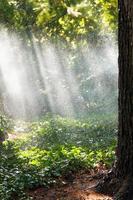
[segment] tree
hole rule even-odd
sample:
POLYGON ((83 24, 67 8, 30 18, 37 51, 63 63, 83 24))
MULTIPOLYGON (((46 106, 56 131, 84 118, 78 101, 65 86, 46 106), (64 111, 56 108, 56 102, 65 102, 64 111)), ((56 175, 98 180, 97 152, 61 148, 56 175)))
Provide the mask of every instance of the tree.
POLYGON ((129 0, 119 0, 119 123, 118 142, 117 155, 116 174, 119 179, 123 179, 124 180, 118 194, 122 198, 127 200, 129 199, 133 199, 133 187, 132 183, 133 183, 132 179, 133 175, 133 1, 129 0))
POLYGON ((49 40, 56 43, 61 40, 63 42, 71 47, 76 47, 80 45, 82 46, 92 42, 96 43, 101 40, 99 38, 104 35, 108 33, 116 33, 117 29, 117 0, 88 0, 90 1, 82 0, 46 0, 1 0, 0 5, 0 26, 1 24, 5 27, 18 33, 22 36, 26 36, 27 33, 32 32, 37 39, 42 41, 49 40))
POLYGON ((119 12, 119 27, 118 25, 119 31, 118 37, 119 51, 119 91, 118 108, 119 114, 118 120, 119 124, 118 129, 118 144, 116 152, 117 159, 115 169, 114 167, 113 173, 109 173, 97 187, 98 190, 105 192, 105 190, 114 190, 111 192, 115 194, 114 200, 133 200, 133 0, 118 0, 119 12))

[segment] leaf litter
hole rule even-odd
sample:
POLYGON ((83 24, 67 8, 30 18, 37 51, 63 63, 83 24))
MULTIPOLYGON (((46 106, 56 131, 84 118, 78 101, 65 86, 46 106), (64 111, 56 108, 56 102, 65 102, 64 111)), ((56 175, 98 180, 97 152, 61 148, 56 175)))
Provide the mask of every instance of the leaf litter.
POLYGON ((34 200, 113 200, 112 197, 95 192, 93 188, 96 186, 99 181, 101 175, 102 176, 104 175, 99 173, 99 172, 94 175, 93 172, 88 171, 84 170, 72 175, 68 173, 68 177, 65 177, 61 178, 60 183, 61 184, 57 184, 49 188, 41 187, 39 187, 33 190, 28 191, 28 196, 29 196, 34 200))

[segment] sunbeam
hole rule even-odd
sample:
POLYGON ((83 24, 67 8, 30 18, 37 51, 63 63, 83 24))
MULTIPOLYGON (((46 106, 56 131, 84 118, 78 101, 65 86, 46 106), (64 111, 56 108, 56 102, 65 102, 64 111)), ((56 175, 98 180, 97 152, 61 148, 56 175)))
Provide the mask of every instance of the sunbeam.
POLYGON ((117 100, 117 49, 115 46, 108 44, 101 48, 88 49, 79 49, 78 54, 74 57, 66 50, 60 50, 59 45, 55 46, 48 42, 44 44, 35 41, 34 35, 30 39, 30 45, 27 46, 25 41, 19 40, 17 36, 13 33, 9 36, 8 32, 3 30, 0 34, 0 41, 1 45, 0 50, 0 72, 2 76, 2 85, 5 89, 1 96, 1 101, 3 101, 4 108, 4 112, 9 114, 13 117, 24 118, 37 118, 46 114, 46 113, 57 114, 68 117, 75 117, 84 115, 87 113, 94 112, 97 108, 97 111, 110 110, 111 101, 110 95, 113 90, 114 96, 117 100), (104 102, 106 97, 106 106, 104 102), (69 64, 73 62, 73 64, 69 64))

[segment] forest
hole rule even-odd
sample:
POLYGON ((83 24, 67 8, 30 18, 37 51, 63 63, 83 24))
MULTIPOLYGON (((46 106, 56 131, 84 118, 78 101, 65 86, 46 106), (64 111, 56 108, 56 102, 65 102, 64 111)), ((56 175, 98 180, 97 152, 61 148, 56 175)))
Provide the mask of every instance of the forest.
POLYGON ((118 11, 118 0, 6 0, 1 0, 0 3, 0 155, 0 200, 99 200, 112 199, 111 195, 107 196, 99 193, 91 193, 89 188, 98 183, 99 178, 106 175, 115 167, 118 126, 118 11))

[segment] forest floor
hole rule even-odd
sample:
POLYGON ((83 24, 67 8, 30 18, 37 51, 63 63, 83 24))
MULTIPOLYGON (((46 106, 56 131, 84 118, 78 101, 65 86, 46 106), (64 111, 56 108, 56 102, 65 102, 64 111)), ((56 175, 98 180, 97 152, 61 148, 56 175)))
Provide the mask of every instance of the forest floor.
MULTIPOLYGON (((104 168, 104 166, 100 165, 98 169, 95 170, 97 171, 83 170, 82 172, 82 170, 74 174, 70 173, 64 176, 65 177, 60 177, 57 181, 57 183, 52 186, 48 187, 40 187, 26 191, 27 195, 33 199, 34 200, 113 200, 113 198, 109 196, 105 195, 95 192, 93 188, 97 185, 100 179, 104 173, 107 173, 108 169, 104 168)), ((22 131, 18 132, 17 131, 12 134, 8 133, 9 140, 15 140, 22 137, 26 135, 26 133, 22 131)))
POLYGON ((28 196, 32 197, 33 200, 112 200, 112 198, 108 196, 98 193, 95 192, 92 188, 98 183, 99 179, 97 176, 92 176, 89 171, 82 171, 74 175, 68 175, 67 180, 66 179, 62 180, 62 184, 51 187, 48 189, 41 187, 34 190, 32 190, 28 191, 28 196))
MULTIPOLYGON (((68 174, 58 180, 57 179, 57 184, 48 188, 46 187, 39 187, 35 189, 31 190, 30 189, 27 193, 30 198, 31 196, 33 200, 112 200, 112 198, 106 195, 101 194, 94 191, 93 189, 96 184, 98 184, 99 181, 102 174, 107 173, 107 171, 103 166, 99 166, 99 170, 98 168, 96 171, 91 170, 93 171, 87 170, 89 171, 84 170, 79 172, 75 174, 68 174)), ((22 137, 26 134, 24 133, 19 134, 13 133, 15 134, 8 134, 9 138, 9 140, 14 140, 22 137)))

